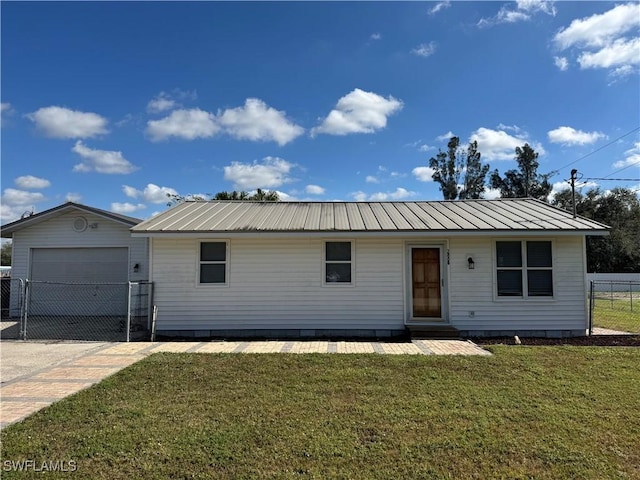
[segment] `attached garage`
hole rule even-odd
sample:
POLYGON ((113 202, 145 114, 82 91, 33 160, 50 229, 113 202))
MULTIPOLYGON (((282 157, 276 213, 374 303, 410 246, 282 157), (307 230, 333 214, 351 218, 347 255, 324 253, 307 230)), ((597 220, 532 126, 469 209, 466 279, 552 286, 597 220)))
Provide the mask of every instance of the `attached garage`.
MULTIPOLYGON (((13 239, 12 258, 12 278, 29 279, 34 300, 36 289, 40 289, 37 305, 31 305, 38 314, 49 315, 73 314, 80 311, 98 314, 118 314, 126 309, 126 282, 148 280, 148 243, 146 239, 132 239, 129 229, 142 220, 79 204, 69 202, 59 206, 19 220, 2 227, 2 237, 13 239)), ((19 316, 19 297, 12 291, 10 309, 10 316, 19 316)))

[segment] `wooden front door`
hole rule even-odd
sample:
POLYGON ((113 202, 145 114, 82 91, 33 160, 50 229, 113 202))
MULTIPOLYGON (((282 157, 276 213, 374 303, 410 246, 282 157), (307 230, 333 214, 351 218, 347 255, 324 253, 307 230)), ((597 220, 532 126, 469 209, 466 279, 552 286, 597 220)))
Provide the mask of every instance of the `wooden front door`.
POLYGON ((411 253, 412 261, 411 265, 412 277, 412 313, 413 317, 421 317, 442 318, 442 301, 440 255, 440 248, 434 247, 432 248, 415 248, 411 249, 411 253))

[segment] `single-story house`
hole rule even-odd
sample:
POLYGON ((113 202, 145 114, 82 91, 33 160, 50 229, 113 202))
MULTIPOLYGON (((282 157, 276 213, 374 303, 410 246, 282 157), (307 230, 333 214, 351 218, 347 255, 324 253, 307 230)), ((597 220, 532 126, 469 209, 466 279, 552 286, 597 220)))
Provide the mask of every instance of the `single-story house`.
POLYGON ((391 336, 410 330, 418 332, 458 331, 466 335, 530 335, 565 336, 584 335, 588 327, 585 236, 607 234, 608 227, 530 198, 489 200, 390 202, 304 202, 188 201, 131 228, 133 239, 149 240, 149 279, 154 282, 154 303, 157 307, 157 334, 192 336, 391 336))
MULTIPOLYGON (((69 202, 45 211, 19 219, 2 227, 1 237, 12 238, 12 277, 30 280, 36 282, 97 284, 102 283, 124 283, 129 281, 146 280, 148 276, 148 241, 143 238, 132 238, 129 229, 142 220, 72 202, 69 202)), ((52 312, 42 310, 41 314, 65 312, 71 314, 78 306, 78 301, 90 302, 91 298, 87 296, 80 299, 69 294, 66 298, 56 298, 55 305, 51 305, 52 312)), ((17 292, 12 292, 11 299, 10 316, 19 315, 17 292)), ((117 300, 126 304, 126 296, 117 300)), ((114 309, 121 307, 112 303, 114 309)), ((86 303, 82 308, 87 311, 86 303)))

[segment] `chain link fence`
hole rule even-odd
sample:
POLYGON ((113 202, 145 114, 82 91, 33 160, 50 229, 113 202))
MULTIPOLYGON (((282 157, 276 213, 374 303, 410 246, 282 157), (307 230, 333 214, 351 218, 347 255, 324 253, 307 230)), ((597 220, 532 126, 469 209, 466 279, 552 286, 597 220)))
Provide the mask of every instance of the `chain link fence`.
POLYGON ((628 281, 591 281, 590 286, 590 334, 640 334, 640 282, 628 281))
POLYGON ((22 337, 24 310, 24 282, 21 278, 1 277, 1 315, 0 338, 5 339, 18 339, 22 337))
POLYGON ((152 282, 100 283, 74 283, 12 280, 6 283, 3 278, 2 288, 3 314, 2 337, 29 340, 119 341, 131 341, 148 339, 150 334, 153 288, 152 282))

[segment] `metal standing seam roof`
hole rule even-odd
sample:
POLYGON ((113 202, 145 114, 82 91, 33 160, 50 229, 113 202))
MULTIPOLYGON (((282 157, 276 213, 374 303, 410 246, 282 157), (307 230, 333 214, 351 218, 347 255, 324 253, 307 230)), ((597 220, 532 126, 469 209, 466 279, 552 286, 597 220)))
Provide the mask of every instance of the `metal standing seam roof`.
POLYGON ((601 233, 609 229, 606 225, 581 217, 573 218, 571 213, 535 199, 517 199, 395 202, 263 202, 241 201, 190 201, 182 203, 131 228, 132 233, 171 233, 282 232, 370 232, 463 231, 467 232, 514 231, 552 231, 601 233))

